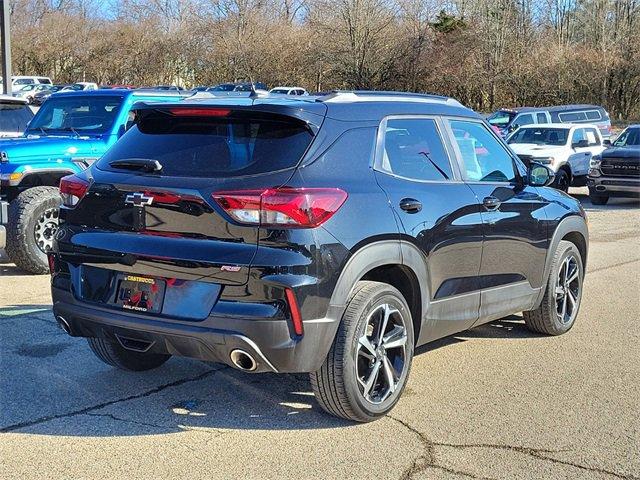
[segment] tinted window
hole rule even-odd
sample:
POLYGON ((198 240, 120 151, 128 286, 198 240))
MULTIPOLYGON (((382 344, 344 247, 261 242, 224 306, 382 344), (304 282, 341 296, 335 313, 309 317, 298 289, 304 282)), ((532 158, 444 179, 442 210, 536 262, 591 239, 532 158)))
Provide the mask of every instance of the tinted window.
POLYGON ((613 144, 613 145, 617 147, 634 146, 640 146, 640 127, 634 127, 632 128, 628 128, 622 132, 613 144))
POLYGON ((537 123, 540 124, 547 123, 547 118, 545 113, 537 113, 536 115, 537 123))
POLYGON ((38 78, 38 81, 42 84, 51 84, 51 82, 49 78, 38 78))
POLYGON ((384 146, 381 169, 405 178, 420 180, 443 180, 452 178, 451 166, 436 125, 435 121, 431 119, 391 119, 387 121, 384 136, 384 146))
POLYGON ((148 113, 119 140, 99 161, 98 167, 102 169, 112 169, 108 164, 114 160, 136 158, 158 160, 163 167, 161 174, 172 176, 224 177, 250 175, 285 169, 295 166, 301 158, 312 140, 312 136, 305 124, 297 120, 271 115, 259 117, 236 113, 228 117, 175 117, 159 111, 148 113))
POLYGON ((562 122, 572 122, 585 121, 587 117, 586 116, 585 112, 564 112, 558 114, 559 118, 562 122))
POLYGON ((112 127, 122 102, 122 97, 114 96, 67 97, 63 94, 49 98, 40 109, 30 126, 29 133, 39 133, 51 131, 64 131, 81 134, 94 134, 105 133, 112 127))
POLYGON ((14 85, 23 85, 30 84, 34 83, 34 81, 30 79, 18 79, 13 82, 14 85))
POLYGON ((513 159, 507 151, 483 124, 474 122, 451 120, 450 125, 463 162, 464 169, 467 179, 473 181, 500 182, 511 182, 515 180, 515 173, 513 159))
POLYGON ((23 132, 26 128, 26 126, 33 116, 31 109, 27 105, 19 104, 4 104, 0 103, 0 132, 9 132, 14 133, 23 132))
POLYGON ((593 110, 585 112, 586 118, 589 120, 600 120, 603 118, 602 117, 599 111, 596 110, 593 110))
POLYGON ((516 127, 533 124, 535 123, 532 115, 530 114, 522 114, 524 115, 519 115, 515 120, 513 126, 516 127))
POLYGON ((508 143, 511 144, 529 144, 546 145, 561 146, 566 144, 568 139, 569 129, 555 128, 542 128, 530 126, 520 128, 509 138, 508 143))

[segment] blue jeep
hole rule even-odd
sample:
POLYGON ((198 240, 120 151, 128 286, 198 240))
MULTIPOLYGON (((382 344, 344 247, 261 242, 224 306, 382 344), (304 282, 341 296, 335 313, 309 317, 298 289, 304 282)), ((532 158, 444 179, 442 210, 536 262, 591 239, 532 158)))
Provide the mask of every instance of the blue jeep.
POLYGON ((127 129, 133 122, 131 107, 138 101, 155 102, 174 101, 187 95, 176 92, 143 90, 121 90, 120 89, 58 93, 51 96, 32 119, 22 137, 0 141, 0 249, 5 248, 10 259, 19 267, 29 272, 43 274, 49 271, 46 254, 51 247, 54 234, 57 228, 60 199, 57 187, 61 177, 84 170, 100 157, 127 129))

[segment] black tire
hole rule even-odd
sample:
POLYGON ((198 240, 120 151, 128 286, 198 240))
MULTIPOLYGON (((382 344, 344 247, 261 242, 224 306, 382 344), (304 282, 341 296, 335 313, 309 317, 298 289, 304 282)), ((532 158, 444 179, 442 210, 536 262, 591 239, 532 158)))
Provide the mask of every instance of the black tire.
POLYGON ((589 191, 589 198, 592 204, 595 205, 605 205, 607 204, 609 200, 609 196, 608 195, 604 195, 598 194, 595 190, 590 188, 589 191))
POLYGON ((523 312, 525 324, 531 331, 551 335, 560 335, 571 329, 575 322, 581 302, 584 273, 582 259, 578 248, 571 242, 563 240, 559 242, 553 258, 550 272, 545 289, 543 300, 537 309, 523 312), (577 281, 577 291, 572 290, 571 296, 565 291, 564 296, 557 297, 556 289, 558 288, 560 271, 568 258, 574 259, 578 274, 577 281), (575 302, 569 319, 566 314, 561 317, 559 310, 563 301, 567 302, 568 308, 572 303, 569 299, 575 297, 575 302))
POLYGON ((555 177, 553 184, 553 187, 564 192, 568 192, 569 187, 570 183, 570 177, 568 173, 565 169, 561 168, 556 172, 555 177))
POLYGON ((360 281, 356 285, 348 303, 332 346, 321 368, 310 375, 311 385, 319 405, 327 412, 333 415, 357 422, 369 422, 387 414, 396 404, 404 389, 410 371, 414 347, 414 335, 411 314, 406 301, 400 292, 389 284, 369 281, 360 281), (359 380, 361 370, 371 369, 363 376, 362 380, 374 378, 368 399, 364 384, 359 380), (369 344, 376 352, 376 356, 367 354, 371 351, 360 347, 360 338, 370 336, 372 340, 369 344), (392 337, 395 342, 404 341, 404 345, 385 348, 380 347, 386 340, 390 346, 392 337), (385 305, 389 308, 387 327, 381 336, 383 319, 387 311, 385 305), (380 395, 380 403, 375 403, 372 394, 380 395), (398 335, 383 335, 396 329, 398 335), (377 345, 373 337, 385 339, 377 345), (378 380, 387 387, 378 389, 378 380), (394 389, 388 387, 394 384, 394 389), (368 364, 367 357, 371 358, 368 364), (398 365, 401 369, 399 375, 398 365))
POLYGON ((125 371, 144 371, 153 369, 158 367, 165 363, 172 356, 168 354, 147 353, 130 351, 126 349, 116 342, 112 342, 104 339, 91 337, 87 339, 89 345, 94 354, 102 361, 109 365, 125 371))
MULTIPOLYGON (((37 243, 35 230, 41 216, 47 213, 52 215, 51 220, 55 220, 57 226, 57 210, 61 202, 59 192, 56 187, 39 186, 28 189, 20 193, 9 205, 7 231, 7 239, 6 252, 11 261, 19 268, 33 274, 49 274, 49 268, 46 253, 37 243)), ((50 228, 47 228, 47 237, 56 231, 49 232, 50 228)))

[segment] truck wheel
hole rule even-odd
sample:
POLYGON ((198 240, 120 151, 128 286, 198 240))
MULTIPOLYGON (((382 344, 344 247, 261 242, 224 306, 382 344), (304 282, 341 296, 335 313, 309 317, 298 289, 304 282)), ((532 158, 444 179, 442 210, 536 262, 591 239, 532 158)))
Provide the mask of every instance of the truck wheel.
POLYGON ((321 368, 310 375, 311 384, 317 400, 321 407, 330 414, 357 422, 368 422, 386 414, 393 408, 399 399, 406 384, 413 356, 414 338, 413 325, 410 310, 402 294, 394 287, 385 283, 366 281, 360 281, 356 286, 347 306, 332 346, 321 368))
POLYGON ((552 335, 560 335, 569 330, 574 324, 580 307, 584 274, 583 265, 580 253, 576 246, 571 242, 562 240, 559 243, 553 258, 550 272, 542 302, 537 309, 523 312, 526 325, 531 331, 552 335))
POLYGON ((590 188, 589 191, 589 198, 592 204, 595 205, 604 205, 608 203, 609 197, 609 196, 596 193, 596 191, 590 188))
POLYGON ((31 188, 20 193, 9 205, 7 231, 7 239, 6 252, 12 262, 21 269, 34 274, 47 274, 49 270, 46 253, 51 249, 54 236, 58 226, 58 211, 61 201, 58 189, 54 187, 47 187, 42 186, 31 188))
POLYGON ((101 338, 89 337, 87 340, 90 347, 93 352, 100 360, 109 365, 125 371, 143 371, 153 369, 158 367, 165 363, 172 355, 166 354, 148 353, 129 351, 116 342, 112 342, 101 338))
POLYGON ((555 179, 553 185, 553 187, 564 192, 568 192, 570 181, 570 177, 566 170, 561 168, 555 175, 555 179))

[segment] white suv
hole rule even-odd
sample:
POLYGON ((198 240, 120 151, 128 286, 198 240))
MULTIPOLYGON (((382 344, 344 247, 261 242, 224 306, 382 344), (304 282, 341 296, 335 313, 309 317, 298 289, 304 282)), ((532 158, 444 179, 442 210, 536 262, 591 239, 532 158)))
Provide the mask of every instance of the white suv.
POLYGON ((585 186, 591 157, 600 154, 604 149, 602 136, 597 126, 589 124, 539 124, 520 127, 507 138, 507 142, 512 149, 527 166, 531 161, 547 165, 557 174, 553 186, 566 192, 569 186, 585 186))

